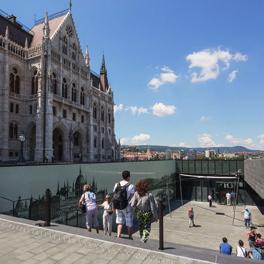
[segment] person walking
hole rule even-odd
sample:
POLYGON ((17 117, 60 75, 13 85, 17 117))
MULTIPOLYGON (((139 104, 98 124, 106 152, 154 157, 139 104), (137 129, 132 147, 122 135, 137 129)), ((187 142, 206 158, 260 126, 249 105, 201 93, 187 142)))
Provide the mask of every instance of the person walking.
POLYGON ((226 194, 226 199, 227 205, 229 205, 230 207, 231 203, 231 195, 228 191, 226 194))
POLYGON ((250 227, 251 221, 251 213, 248 208, 245 208, 243 211, 243 215, 245 227, 248 228, 250 227))
POLYGON ((97 216, 97 215, 96 195, 91 190, 91 185, 86 184, 83 188, 84 192, 81 197, 79 201, 79 206, 85 205, 86 207, 85 213, 86 219, 86 226, 88 231, 91 232, 93 226, 93 228, 95 228, 97 233, 99 233, 99 226, 97 216))
POLYGON ((120 238, 122 233, 123 226, 124 224, 127 226, 129 239, 134 239, 132 238, 133 226, 133 211, 131 206, 129 203, 131 199, 135 192, 135 187, 134 185, 130 183, 130 172, 126 170, 122 172, 122 177, 123 179, 119 182, 115 184, 113 191, 114 192, 112 201, 114 210, 116 210, 116 215, 117 233, 117 237, 120 238))
POLYGON ((227 238, 225 237, 223 237, 222 240, 222 242, 219 247, 220 253, 220 254, 225 255, 231 255, 232 253, 232 247, 228 242, 227 238))
POLYGON ((209 193, 208 197, 209 207, 212 207, 212 197, 209 193))
POLYGON ((239 258, 240 257, 246 258, 248 254, 246 248, 244 246, 244 242, 241 240, 239 240, 238 243, 236 250, 236 254, 239 258))
POLYGON ((137 182, 136 187, 136 191, 131 200, 131 206, 135 208, 136 212, 136 216, 139 224, 139 229, 140 237, 142 242, 146 243, 149 237, 151 229, 151 222, 153 218, 156 222, 158 218, 158 212, 157 214, 158 209, 154 198, 152 194, 148 192, 149 185, 147 181, 145 180, 141 180, 137 182))
POLYGON ((112 228, 113 209, 113 205, 111 201, 111 196, 107 194, 105 197, 105 201, 100 205, 99 206, 99 207, 103 207, 104 211, 103 216, 103 222, 104 234, 107 235, 111 236, 112 228))
POLYGON ((194 212, 193 208, 190 208, 188 211, 189 225, 189 229, 192 225, 193 228, 195 226, 194 221, 194 212))

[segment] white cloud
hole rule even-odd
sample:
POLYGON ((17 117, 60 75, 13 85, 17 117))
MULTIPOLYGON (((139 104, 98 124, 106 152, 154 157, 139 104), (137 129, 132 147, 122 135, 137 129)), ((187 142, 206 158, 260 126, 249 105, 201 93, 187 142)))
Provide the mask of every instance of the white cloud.
POLYGON ((165 66, 161 68, 161 72, 158 77, 155 77, 150 80, 148 84, 149 87, 154 90, 158 90, 159 89, 161 85, 163 85, 167 83, 175 83, 178 77, 174 71, 167 66, 165 66))
POLYGON ((211 147, 220 146, 218 145, 217 145, 210 134, 204 133, 200 135, 199 134, 198 139, 199 145, 202 147, 211 147))
POLYGON ((148 114, 151 113, 155 116, 162 117, 175 114, 176 110, 176 106, 172 105, 166 105, 160 102, 158 103, 156 103, 152 106, 148 108, 140 106, 126 106, 122 104, 116 105, 115 105, 114 109, 115 113, 120 112, 129 112, 133 114, 134 115, 148 114))
POLYGON ((189 145, 184 142, 180 142, 179 145, 179 147, 187 147, 187 148, 191 146, 189 145))
POLYGON ((241 139, 237 138, 230 134, 227 134, 225 137, 225 138, 229 143, 233 145, 237 145, 241 143, 241 139))
POLYGON ((124 111, 125 108, 123 104, 118 104, 120 105, 114 105, 114 113, 115 113, 119 111, 122 112, 120 111, 124 111))
POLYGON ((234 81, 235 80, 237 76, 238 70, 236 70, 232 71, 230 74, 229 72, 228 78, 228 82, 230 82, 230 83, 234 81))
POLYGON ((256 144, 254 142, 252 138, 246 138, 248 139, 244 139, 243 141, 246 147, 251 148, 256 148, 256 144))
POLYGON ((162 103, 158 102, 160 103, 155 103, 152 107, 152 112, 154 116, 162 117, 175 114, 176 112, 176 107, 173 105, 166 105, 162 103))
POLYGON ((243 138, 234 137, 233 135, 229 134, 228 133, 225 137, 226 140, 232 145, 243 145, 249 148, 255 148, 256 146, 252 138, 247 138, 243 139, 243 138))
POLYGON ((258 136, 259 140, 259 143, 264 146, 264 134, 262 134, 258 136))
POLYGON ((125 137, 120 139, 121 146, 122 145, 131 145, 146 144, 146 142, 150 140, 151 136, 149 134, 141 133, 138 135, 134 136, 130 138, 125 137))
POLYGON ((146 114, 148 113, 148 109, 143 107, 133 106, 126 106, 122 104, 118 104, 120 105, 115 105, 114 107, 114 111, 115 113, 120 112, 128 112, 128 111, 132 113, 134 115, 146 114))
POLYGON ((211 117, 207 116, 201 116, 200 118, 200 122, 201 122, 205 123, 210 121, 211 119, 211 117))
POLYGON ((207 49, 192 53, 186 56, 186 60, 190 63, 189 68, 191 71, 191 81, 194 83, 199 82, 203 82, 212 79, 216 79, 219 75, 221 70, 224 70, 229 68, 232 61, 238 62, 242 61, 246 61, 248 59, 247 55, 242 54, 238 52, 233 54, 227 50, 219 49, 207 49), (198 71, 191 69, 198 68, 198 71))
POLYGON ((120 144, 123 145, 127 145, 129 141, 129 139, 124 137, 120 139, 120 144))
POLYGON ((148 113, 148 109, 143 107, 131 106, 127 108, 128 111, 132 111, 130 112, 134 115, 146 114, 148 113))

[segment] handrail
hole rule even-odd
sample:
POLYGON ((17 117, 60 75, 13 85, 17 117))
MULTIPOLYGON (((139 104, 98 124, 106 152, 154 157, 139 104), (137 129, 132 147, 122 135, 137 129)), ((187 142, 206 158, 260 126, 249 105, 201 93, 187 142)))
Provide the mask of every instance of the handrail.
POLYGON ((0 197, 1 198, 8 201, 12 202, 16 202, 8 198, 1 196, 0 197))

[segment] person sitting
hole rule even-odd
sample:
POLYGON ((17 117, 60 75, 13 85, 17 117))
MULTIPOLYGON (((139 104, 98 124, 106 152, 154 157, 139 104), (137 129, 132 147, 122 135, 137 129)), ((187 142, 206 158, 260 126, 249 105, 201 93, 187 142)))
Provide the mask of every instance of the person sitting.
POLYGON ((239 257, 241 257, 246 258, 247 256, 247 251, 245 247, 244 248, 244 243, 241 239, 240 241, 239 239, 238 244, 236 251, 237 254, 235 254, 239 257))
POLYGON ((232 247, 228 242, 227 238, 225 237, 223 237, 222 240, 222 242, 219 247, 220 253, 220 254, 225 255, 231 255, 232 253, 232 247))
POLYGON ((253 245, 256 239, 256 236, 255 227, 250 227, 250 232, 248 232, 248 239, 249 247, 251 248, 253 245))
POLYGON ((249 256, 250 258, 256 260, 263 260, 263 254, 264 254, 263 250, 261 250, 256 242, 255 241, 252 245, 251 249, 250 247, 249 256))
POLYGON ((256 242, 255 240, 256 244, 258 244, 262 250, 263 248, 264 250, 264 240, 259 232, 258 234, 257 232, 256 237, 256 242))

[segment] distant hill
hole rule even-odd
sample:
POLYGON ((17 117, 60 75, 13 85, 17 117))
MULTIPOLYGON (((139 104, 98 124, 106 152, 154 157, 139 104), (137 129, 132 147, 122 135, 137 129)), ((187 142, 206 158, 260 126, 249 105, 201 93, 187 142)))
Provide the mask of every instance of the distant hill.
POLYGON ((138 145, 134 146, 122 145, 122 148, 131 148, 136 149, 140 151, 143 151, 149 149, 152 151, 164 152, 168 150, 173 151, 178 151, 182 150, 186 152, 191 151, 203 152, 206 150, 215 150, 216 152, 223 153, 251 152, 253 153, 256 152, 260 152, 259 150, 255 150, 249 149, 245 147, 241 146, 227 147, 209 147, 205 148, 197 147, 192 148, 180 147, 161 146, 159 145, 138 145))

